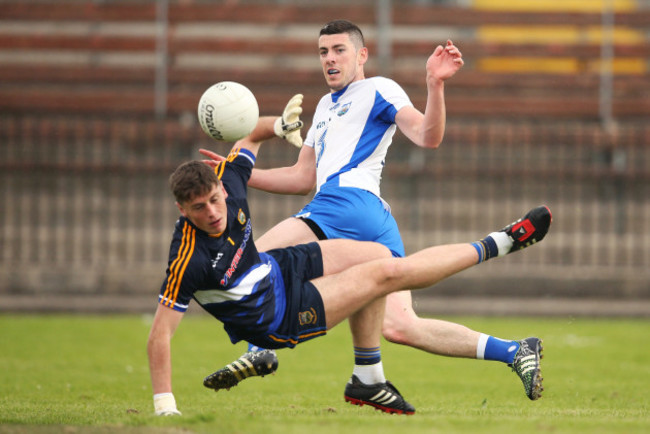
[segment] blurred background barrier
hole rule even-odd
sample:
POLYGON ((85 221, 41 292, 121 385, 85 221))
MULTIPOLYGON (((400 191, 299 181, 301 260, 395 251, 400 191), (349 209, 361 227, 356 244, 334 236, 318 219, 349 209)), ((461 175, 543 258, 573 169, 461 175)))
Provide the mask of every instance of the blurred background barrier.
MULTIPOLYGON (((227 154, 230 145, 209 141, 196 122, 196 105, 203 90, 217 81, 232 80, 245 84, 257 95, 262 114, 279 114, 291 94, 303 93, 307 128, 318 99, 327 91, 316 54, 319 25, 339 17, 357 22, 364 31, 371 54, 367 75, 389 75, 404 87, 418 109, 425 110, 424 63, 435 47, 451 38, 464 54, 466 66, 446 84, 447 130, 443 145, 436 151, 419 150, 398 133, 387 158, 382 195, 391 205, 409 253, 429 245, 473 240, 519 216, 529 208, 545 202, 553 209, 555 222, 543 246, 462 273, 416 299, 417 309, 433 313, 614 315, 650 316, 650 95, 649 52, 650 4, 641 0, 506 1, 360 1, 351 6, 339 1, 216 2, 198 1, 84 1, 0 2, 0 311, 152 311, 164 274, 170 238, 177 212, 167 186, 167 176, 182 161, 199 157, 199 146, 227 154)), ((250 192, 256 236, 304 206, 308 198, 250 192)), ((262 147, 258 167, 293 164, 298 151, 277 139, 262 147)))

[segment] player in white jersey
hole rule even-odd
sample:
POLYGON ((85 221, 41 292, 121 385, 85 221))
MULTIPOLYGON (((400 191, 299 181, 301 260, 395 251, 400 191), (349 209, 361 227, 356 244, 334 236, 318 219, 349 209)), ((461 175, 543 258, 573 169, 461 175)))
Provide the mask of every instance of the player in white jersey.
MULTIPOLYGON (((296 164, 290 167, 263 170, 254 169, 248 186, 266 191, 285 194, 307 194, 317 187, 317 194, 299 213, 279 223, 255 242, 259 250, 263 251, 325 239, 341 238, 379 242, 389 248, 395 257, 405 256, 404 248, 397 225, 387 204, 381 199, 379 184, 386 153, 397 128, 417 146, 435 149, 441 144, 445 128, 444 82, 463 66, 462 54, 449 40, 445 46, 438 46, 426 62, 427 101, 424 113, 414 108, 404 90, 392 80, 381 77, 365 78, 364 68, 368 55, 361 30, 354 24, 344 20, 336 20, 325 25, 320 31, 319 46, 321 66, 330 92, 320 100, 296 164)), ((511 366, 517 353, 526 352, 519 341, 498 339, 457 324, 439 320, 419 318, 413 310, 410 290, 388 295, 385 306, 381 304, 349 318, 350 326, 353 330, 361 323, 383 321, 383 335, 389 341, 411 346, 438 355, 501 361, 511 366), (385 310, 384 319, 378 309, 385 310)), ((355 340, 355 375, 365 385, 384 381, 378 342, 355 340)), ((257 375, 254 371, 240 368, 250 365, 251 352, 222 369, 225 387, 230 387, 250 375, 257 375)), ((533 393, 530 379, 517 369, 529 399, 539 399, 539 393, 533 393)), ((201 152, 208 157, 218 159, 217 155, 208 151, 201 152)), ((538 361, 540 347, 533 350, 538 361)))
POLYGON ((401 87, 392 80, 381 77, 374 77, 350 83, 343 89, 324 96, 319 103, 304 144, 313 149, 316 165, 316 185, 317 193, 313 200, 294 216, 306 222, 321 240, 339 238, 376 241, 386 245, 396 257, 403 257, 405 252, 398 228, 388 206, 380 197, 380 181, 387 151, 396 130, 395 116, 400 109, 413 106, 401 87), (358 210, 364 210, 362 218, 358 210))

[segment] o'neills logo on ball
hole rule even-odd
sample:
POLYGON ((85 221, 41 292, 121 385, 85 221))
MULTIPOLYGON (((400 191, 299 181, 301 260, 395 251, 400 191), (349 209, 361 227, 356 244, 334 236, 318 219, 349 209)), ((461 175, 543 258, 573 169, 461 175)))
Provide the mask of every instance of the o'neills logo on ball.
POLYGON ((223 137, 220 131, 215 127, 214 122, 214 115, 213 113, 215 109, 211 104, 204 104, 202 108, 204 124, 208 130, 208 134, 218 140, 223 140, 223 137))

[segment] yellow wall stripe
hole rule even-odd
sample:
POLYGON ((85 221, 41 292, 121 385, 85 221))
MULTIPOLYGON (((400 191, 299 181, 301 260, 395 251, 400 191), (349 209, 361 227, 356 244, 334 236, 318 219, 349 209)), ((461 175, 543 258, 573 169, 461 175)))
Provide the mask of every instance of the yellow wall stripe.
MULTIPOLYGON (((585 61, 574 58, 553 58, 531 57, 492 57, 481 59, 477 63, 477 68, 486 72, 541 73, 570 74, 589 72, 597 72, 601 71, 602 65, 600 60, 593 60, 585 61)), ((647 68, 645 60, 641 58, 614 58, 612 64, 612 72, 616 74, 644 74, 647 68)))
POLYGON ((616 11, 628 11, 635 10, 637 5, 635 0, 475 0, 473 5, 476 9, 487 10, 530 11, 546 12, 549 11, 567 11, 590 12, 600 12, 606 6, 611 4, 616 11))
MULTIPOLYGON (((476 33, 478 39, 484 42, 495 42, 519 44, 524 43, 540 44, 555 43, 589 43, 600 44, 604 37, 610 37, 604 34, 603 29, 599 26, 555 25, 531 25, 527 26, 511 25, 486 25, 478 27, 476 33)), ((644 36, 640 31, 622 27, 614 27, 611 37, 614 43, 640 43, 644 42, 644 36)))

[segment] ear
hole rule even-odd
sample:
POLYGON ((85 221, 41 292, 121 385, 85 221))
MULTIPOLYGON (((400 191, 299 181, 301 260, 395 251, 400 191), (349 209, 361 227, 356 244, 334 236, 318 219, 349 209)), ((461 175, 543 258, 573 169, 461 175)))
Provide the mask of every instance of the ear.
POLYGON ((180 212, 183 217, 187 217, 187 215, 182 205, 177 202, 175 202, 176 205, 180 212))
POLYGON ((368 48, 366 47, 362 47, 358 52, 357 54, 358 58, 358 63, 359 65, 363 65, 367 62, 368 58, 368 48))
POLYGON ((224 183, 221 183, 221 188, 223 193, 224 201, 228 196, 228 194, 223 184, 224 183))

